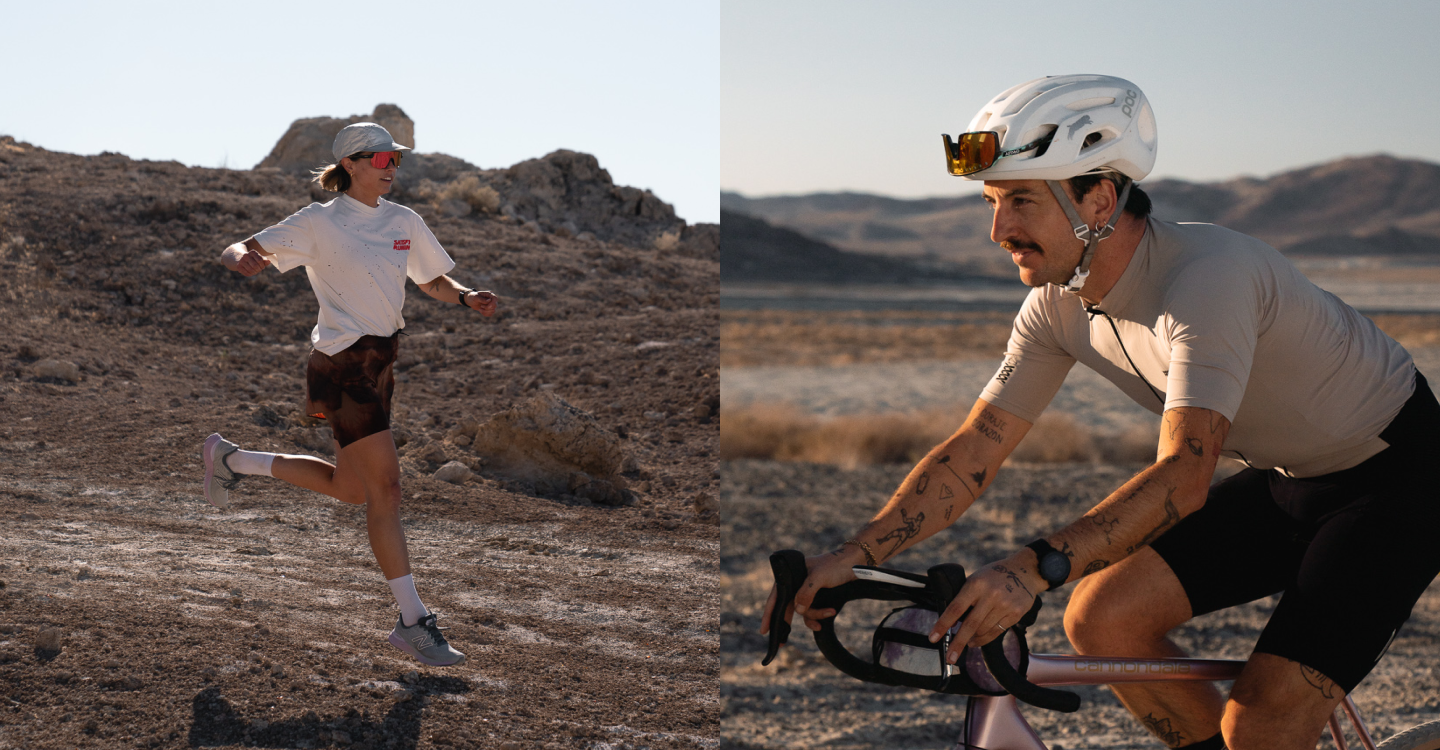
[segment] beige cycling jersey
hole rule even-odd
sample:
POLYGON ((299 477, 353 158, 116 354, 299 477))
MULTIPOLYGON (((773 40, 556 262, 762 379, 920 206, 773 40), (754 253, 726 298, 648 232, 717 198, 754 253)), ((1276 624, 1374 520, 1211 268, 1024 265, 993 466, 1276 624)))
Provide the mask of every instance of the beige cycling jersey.
POLYGON ((1152 219, 1124 274, 1097 308, 1087 311, 1081 299, 1052 284, 1032 290, 1015 321, 1004 364, 984 390, 982 399, 1033 423, 1055 395, 1074 362, 1083 362, 1152 412, 1179 407, 1201 407, 1217 411, 1232 422, 1224 453, 1258 468, 1276 468, 1293 477, 1315 476, 1355 466, 1387 446, 1378 436, 1400 410, 1414 389, 1414 364, 1408 352, 1357 311, 1311 283, 1283 256, 1260 240, 1210 224, 1170 224, 1152 219))

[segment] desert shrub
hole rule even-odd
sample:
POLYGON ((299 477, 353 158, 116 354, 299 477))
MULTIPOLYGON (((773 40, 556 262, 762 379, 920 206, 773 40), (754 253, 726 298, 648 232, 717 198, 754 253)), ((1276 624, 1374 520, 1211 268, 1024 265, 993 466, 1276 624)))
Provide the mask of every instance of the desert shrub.
POLYGON ((741 409, 722 409, 720 421, 720 454, 722 461, 747 458, 774 459, 781 453, 784 446, 798 435, 813 430, 817 421, 800 413, 798 409, 788 404, 760 404, 741 409))
MULTIPOLYGON (((750 458, 830 464, 846 468, 887 463, 913 464, 957 430, 967 412, 958 407, 905 413, 851 415, 824 419, 809 415, 788 404, 759 404, 737 409, 722 410, 720 450, 721 460, 750 458)), ((1080 424, 1071 414, 1050 412, 1039 419, 1009 458, 1019 462, 1062 463, 1068 462, 1145 463, 1154 461, 1158 432, 1156 425, 1136 426, 1121 434, 1096 433, 1080 424)))
POLYGON ((487 185, 481 185, 478 176, 474 174, 467 174, 446 184, 439 190, 438 197, 441 201, 448 200, 460 200, 470 205, 473 210, 489 213, 497 213, 500 208, 500 195, 495 189, 487 185))
POLYGON ((481 184, 478 175, 471 173, 447 182, 439 183, 429 179, 421 179, 415 190, 415 194, 421 198, 432 202, 438 211, 447 201, 457 201, 468 205, 472 210, 487 213, 498 213, 501 205, 501 196, 493 187, 481 184))
POLYGON ((739 409, 721 410, 721 460, 748 458, 824 463, 850 468, 871 464, 917 462, 931 448, 954 431, 962 418, 953 410, 896 414, 860 415, 820 419, 804 414, 791 405, 762 404, 739 409))
POLYGON ((832 464, 847 468, 855 468, 862 465, 917 462, 932 448, 951 434, 960 422, 957 416, 948 412, 843 416, 821 422, 813 429, 799 434, 776 455, 777 460, 790 460, 832 464))
POLYGON ((1159 422, 1133 426, 1120 434, 1098 436, 1096 441, 1100 462, 1113 464, 1150 463, 1156 460, 1159 435, 1159 422))
POLYGON ((1079 424, 1069 413, 1045 413, 1040 417, 1010 456, 1010 460, 1025 462, 1059 463, 1076 462, 1090 462, 1100 457, 1093 435, 1079 424))

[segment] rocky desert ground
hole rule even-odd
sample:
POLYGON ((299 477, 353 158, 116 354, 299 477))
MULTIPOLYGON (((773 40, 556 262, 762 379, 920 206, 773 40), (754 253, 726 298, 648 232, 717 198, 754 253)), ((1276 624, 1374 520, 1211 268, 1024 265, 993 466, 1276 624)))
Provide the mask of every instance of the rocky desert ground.
POLYGON ((489 173, 437 154, 406 161, 428 176, 394 196, 418 209, 457 262, 456 279, 501 294, 501 313, 490 320, 410 291, 393 426, 404 469, 404 520, 420 593, 469 661, 452 669, 422 668, 384 641, 397 611, 367 546, 363 510, 265 478, 245 479, 225 512, 202 501, 199 444, 214 430, 250 449, 328 455, 329 430, 299 413, 315 302, 303 272, 242 278, 217 264, 219 251, 325 195, 290 171, 191 168, 112 154, 75 157, 0 136, 0 687, 0 748, 251 747, 288 748, 715 748, 718 744, 718 274, 715 225, 688 226, 651 193, 613 185, 594 157, 565 151, 489 173), (492 428, 535 446, 578 429, 610 453, 594 467, 559 445, 537 471, 524 471, 523 456, 488 456, 492 428))
MULTIPOLYGON (((806 433, 812 440, 797 447, 772 436, 769 445, 813 458, 806 462, 740 458, 722 463, 721 653, 722 743, 723 748, 895 748, 929 750, 954 747, 965 714, 964 698, 865 684, 846 677, 824 660, 802 626, 774 665, 760 667, 766 641, 757 632, 771 577, 766 557, 774 550, 794 548, 813 554, 847 539, 887 501, 912 464, 856 461, 853 444, 889 440, 898 423, 911 433, 954 429, 943 417, 969 405, 1000 363, 1006 325, 989 312, 848 311, 726 309, 722 314, 722 408, 727 420, 721 452, 753 450, 765 440, 739 441, 730 426, 740 416, 774 433, 806 433)), ((1051 407, 1066 417, 1048 426, 1042 421, 1016 455, 1078 457, 1081 461, 1012 461, 976 505, 954 525, 886 565, 920 573, 936 562, 954 561, 971 570, 1080 515, 1143 467, 1144 443, 1153 454, 1156 419, 1088 370, 1076 367, 1051 407), (1054 450, 1079 443, 1082 451, 1054 450)), ((1440 717, 1440 675, 1435 658, 1440 640, 1440 587, 1438 582, 1425 594, 1379 666, 1355 692, 1354 698, 1377 740, 1440 717)), ((1052 749, 1164 747, 1135 722, 1105 688, 1080 686, 1081 712, 1067 716, 1023 706, 1026 717, 1052 749)), ((1199 618, 1179 632, 1178 640, 1196 656, 1245 659, 1275 602, 1265 600, 1199 618)), ((1411 348, 1422 371, 1440 372, 1433 314, 1375 316, 1383 328, 1411 348)), ((1033 652, 1072 653, 1060 624, 1070 588, 1048 594, 1038 623, 1029 633, 1033 652)), ((838 623, 841 636, 864 654, 871 632, 890 607, 848 608, 838 623)))

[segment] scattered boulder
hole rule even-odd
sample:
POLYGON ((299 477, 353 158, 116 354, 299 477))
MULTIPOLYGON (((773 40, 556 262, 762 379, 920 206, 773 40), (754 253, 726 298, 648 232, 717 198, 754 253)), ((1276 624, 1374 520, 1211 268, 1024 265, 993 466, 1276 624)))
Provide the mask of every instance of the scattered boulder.
POLYGON ((42 651, 60 651, 62 646, 62 632, 57 628, 42 628, 39 632, 36 638, 35 647, 42 651))
POLYGON ((257 165, 256 169, 274 168, 285 172, 302 173, 334 163, 332 149, 335 137, 343 127, 360 122, 373 122, 385 127, 400 144, 414 148, 414 123, 399 106, 392 104, 378 104, 371 115, 353 115, 348 118, 320 117, 304 118, 294 121, 269 154, 257 165))
POLYGON ((334 449, 333 440, 333 433, 329 427, 322 427, 311 429, 296 427, 289 430, 285 435, 297 446, 312 451, 331 455, 334 449))
POLYGON ((433 475, 433 479, 453 484, 460 485, 470 480, 474 475, 469 467, 458 461, 450 461, 439 468, 433 475))
POLYGON ((624 503, 630 494, 621 475, 632 463, 622 451, 620 437, 601 426, 594 416, 568 403, 553 392, 545 391, 528 401, 495 416, 477 432, 474 449, 487 458, 496 471, 513 479, 532 483, 541 491, 571 493, 598 503, 611 505, 624 503))
POLYGON ((77 364, 68 361, 51 359, 45 359, 36 362, 33 369, 36 377, 47 378, 74 383, 80 382, 80 369, 77 364))
POLYGON ((255 424, 262 427, 272 428, 284 426, 288 424, 288 419, 282 414, 271 404, 263 404, 253 412, 252 419, 255 424))
POLYGON ((693 507, 696 514, 719 513, 719 503, 716 497, 707 492, 698 492, 693 501, 693 507))

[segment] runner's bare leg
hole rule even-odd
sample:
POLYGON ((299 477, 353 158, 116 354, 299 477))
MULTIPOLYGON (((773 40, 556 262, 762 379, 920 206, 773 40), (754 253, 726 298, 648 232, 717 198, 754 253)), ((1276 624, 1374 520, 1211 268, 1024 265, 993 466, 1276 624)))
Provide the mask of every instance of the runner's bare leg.
POLYGON ((370 435, 336 451, 337 460, 335 466, 318 458, 300 458, 278 457, 273 461, 271 470, 274 477, 303 488, 318 492, 348 503, 366 505, 369 536, 373 552, 387 580, 411 574, 407 548, 399 516, 401 498, 399 464, 391 430, 370 435))

